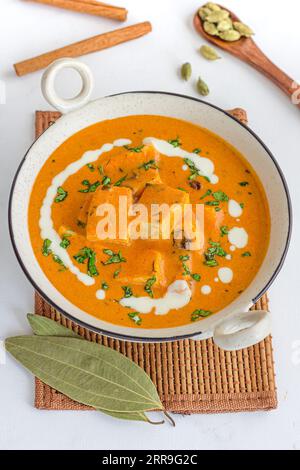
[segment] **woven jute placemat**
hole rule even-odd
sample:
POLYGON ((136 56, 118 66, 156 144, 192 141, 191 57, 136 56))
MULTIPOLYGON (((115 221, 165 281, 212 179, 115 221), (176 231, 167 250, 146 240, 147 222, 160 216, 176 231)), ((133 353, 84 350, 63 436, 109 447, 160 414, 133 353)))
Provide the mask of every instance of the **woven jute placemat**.
MULTIPOLYGON (((140 365, 151 377, 167 410, 177 413, 189 414, 194 413, 215 413, 245 411, 270 410, 277 407, 277 398, 275 382, 272 341, 270 336, 257 345, 235 352, 226 352, 218 348, 211 339, 200 341, 187 340, 165 343, 146 344, 126 342, 99 335, 77 325, 64 317, 44 300, 40 295, 36 293, 35 300, 35 313, 55 320, 78 333, 87 339, 112 348, 122 353, 140 365)), ((35 397, 35 406, 40 409, 55 410, 91 410, 91 408, 71 400, 36 378, 35 397)), ((37 138, 52 123, 61 116, 56 112, 46 112, 38 111, 36 115, 36 134, 37 138)), ((266 294, 254 305, 253 309, 268 309, 268 298, 266 294)), ((247 123, 247 116, 244 110, 236 109, 231 112, 243 122, 247 123)))

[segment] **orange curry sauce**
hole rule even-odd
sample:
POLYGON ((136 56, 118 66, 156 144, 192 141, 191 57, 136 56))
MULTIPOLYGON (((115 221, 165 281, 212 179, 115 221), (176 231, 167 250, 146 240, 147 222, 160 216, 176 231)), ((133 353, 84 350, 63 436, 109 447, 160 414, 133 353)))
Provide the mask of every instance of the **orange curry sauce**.
POLYGON ((48 159, 37 176, 31 195, 28 217, 31 240, 35 255, 41 267, 53 285, 70 301, 86 312, 107 322, 134 328, 164 328, 177 326, 201 320, 202 316, 193 315, 194 311, 204 311, 204 316, 219 311, 235 299, 250 283, 256 274, 264 258, 268 246, 270 227, 269 211, 264 191, 254 171, 239 152, 221 138, 207 130, 183 121, 159 116, 147 116, 139 115, 101 122, 80 131, 64 142, 48 159), (111 199, 112 189, 118 188, 133 195, 133 201, 156 202, 156 193, 162 194, 172 202, 185 203, 204 203, 205 243, 201 251, 189 251, 183 246, 173 242, 144 240, 99 242, 95 236, 95 216, 92 205, 94 197, 111 199), (121 138, 133 141, 127 148, 119 147, 101 155, 97 161, 83 167, 64 182, 63 189, 67 194, 61 201, 52 203, 52 218, 55 229, 62 239, 67 232, 65 247, 73 263, 85 274, 88 270, 88 259, 74 258, 84 248, 89 247, 95 256, 94 285, 85 286, 70 270, 63 267, 51 252, 51 244, 43 247, 39 224, 40 210, 48 188, 54 177, 65 169, 67 165, 80 159, 86 151, 100 149, 102 145, 121 138), (118 301, 125 296, 127 287, 127 295, 163 297, 169 285, 178 279, 186 280, 192 292, 191 300, 183 308, 171 310, 163 315, 137 313, 134 317, 134 309, 121 306, 118 301), (209 158, 215 165, 214 173, 220 178, 217 184, 211 184, 205 177, 197 175, 189 179, 193 172, 181 157, 169 158, 161 154, 155 157, 153 149, 143 146, 143 139, 149 136, 169 141, 190 153, 197 149, 199 156, 209 158), (228 231, 234 227, 243 227, 248 235, 247 247, 234 249, 228 238, 228 231), (243 211, 241 217, 231 217, 228 208, 228 199, 232 199, 241 204, 243 211), (229 267, 233 274, 232 282, 224 283, 218 277, 218 270, 222 267, 229 267), (121 258, 127 260, 117 263, 103 264, 111 258, 105 248, 117 254, 121 250, 121 258), (105 296, 102 300, 96 297, 97 290, 105 290, 105 296), (148 279, 154 279, 149 289, 144 290, 148 279), (143 165, 154 158, 156 164, 143 165), (104 176, 109 178, 108 184, 103 184, 104 176), (118 186, 112 185, 121 179, 118 186))

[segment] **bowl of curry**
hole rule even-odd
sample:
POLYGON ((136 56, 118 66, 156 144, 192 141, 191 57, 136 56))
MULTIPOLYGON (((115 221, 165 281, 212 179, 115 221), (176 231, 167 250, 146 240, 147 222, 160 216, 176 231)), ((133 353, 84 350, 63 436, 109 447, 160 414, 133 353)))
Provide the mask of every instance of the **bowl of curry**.
POLYGON ((49 74, 64 66, 76 67, 80 63, 71 59, 51 65, 43 81, 44 93, 49 101, 65 114, 37 139, 28 151, 17 172, 11 192, 9 213, 11 238, 20 264, 37 291, 57 309, 77 323, 109 336, 139 341, 167 341, 189 337, 200 339, 214 336, 217 344, 229 350, 254 344, 270 332, 269 313, 247 314, 248 309, 267 289, 279 271, 287 251, 291 228, 291 208, 287 186, 276 160, 260 139, 248 128, 219 108, 195 98, 162 92, 128 92, 88 102, 92 80, 87 71, 82 96, 67 102, 55 96, 49 74), (188 206, 191 215, 190 232, 180 224, 188 206), (173 209, 167 215, 160 210, 163 205, 173 209), (167 220, 169 225, 167 234, 162 233, 167 220), (148 214, 141 218, 141 208, 148 214), (195 217, 196 206, 200 216, 195 217))

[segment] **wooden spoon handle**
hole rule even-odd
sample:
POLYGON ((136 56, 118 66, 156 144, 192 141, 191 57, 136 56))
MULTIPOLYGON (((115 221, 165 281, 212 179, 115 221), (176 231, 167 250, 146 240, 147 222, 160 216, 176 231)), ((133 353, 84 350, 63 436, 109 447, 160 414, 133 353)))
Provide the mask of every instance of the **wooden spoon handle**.
POLYGON ((251 53, 247 54, 245 56, 246 61, 255 68, 262 73, 274 83, 285 93, 291 98, 292 103, 300 108, 300 85, 290 77, 283 71, 278 67, 258 48, 254 50, 252 47, 251 53))

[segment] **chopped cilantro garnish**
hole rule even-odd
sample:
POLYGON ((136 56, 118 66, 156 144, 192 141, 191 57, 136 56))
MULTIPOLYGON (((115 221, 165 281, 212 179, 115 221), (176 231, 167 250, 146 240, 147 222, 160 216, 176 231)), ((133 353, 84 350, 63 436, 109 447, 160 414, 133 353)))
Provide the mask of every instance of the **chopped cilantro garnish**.
POLYGON ((124 183, 125 179, 126 181, 127 175, 124 175, 124 176, 119 179, 119 180, 115 182, 113 186, 120 186, 123 181, 124 183))
POLYGON ((101 263, 104 265, 109 265, 115 263, 127 262, 126 261, 126 259, 122 257, 122 255, 120 251, 118 253, 114 253, 112 250, 108 249, 104 249, 103 252, 105 254, 109 256, 109 258, 104 262, 101 263))
POLYGON ((222 191, 216 191, 212 193, 212 195, 216 201, 228 201, 229 199, 227 195, 222 191))
POLYGON ((191 316, 191 321, 196 321, 200 318, 204 318, 212 314, 212 312, 207 310, 202 309, 198 309, 194 311, 191 316))
POLYGON ((128 286, 122 286, 122 288, 124 292, 124 296, 125 298, 129 298, 129 297, 133 296, 133 294, 132 289, 128 286))
POLYGON ((178 258, 182 261, 186 261, 190 259, 190 256, 188 255, 182 255, 178 258))
POLYGON ((243 255, 240 256, 245 257, 250 257, 251 255, 252 254, 248 251, 245 252, 241 254, 243 255))
POLYGON ((88 169, 92 172, 96 171, 95 170, 95 168, 93 164, 89 163, 86 165, 88 169))
POLYGON ((193 151, 193 153, 197 154, 201 153, 201 149, 197 148, 196 147, 193 151))
POLYGON ((67 269, 63 262, 59 256, 55 254, 53 254, 52 257, 53 261, 59 264, 62 268, 61 267, 60 271, 65 271, 67 269))
POLYGON ((152 277, 147 280, 145 285, 144 289, 150 297, 153 297, 153 293, 152 288, 153 284, 157 281, 156 276, 153 275, 152 277))
POLYGON ((178 190, 188 193, 189 192, 185 189, 181 187, 177 187, 178 190))
POLYGON ((64 201, 68 195, 68 192, 64 190, 60 185, 57 189, 57 194, 54 200, 57 203, 64 201))
POLYGON ((207 201, 206 200, 205 205, 210 206, 219 206, 219 201, 207 201))
POLYGON ((211 195, 212 191, 213 190, 208 189, 202 197, 200 197, 200 201, 201 200, 210 195, 211 195))
POLYGON ((216 259, 215 260, 215 256, 223 257, 227 256, 225 251, 221 246, 219 242, 214 242, 211 240, 209 240, 210 245, 211 245, 204 254, 205 259, 204 264, 210 267, 213 267, 218 265, 218 263, 216 259))
POLYGON ((104 290, 108 290, 109 286, 104 280, 101 285, 101 288, 104 290))
POLYGON ((133 321, 134 321, 136 325, 140 325, 142 322, 142 320, 139 315, 138 312, 130 312, 129 314, 128 312, 128 317, 133 321))
POLYGON ((71 242, 70 241, 66 236, 63 236, 61 243, 60 241, 60 246, 65 249, 67 249, 69 246, 71 242))
POLYGON ((228 234, 229 230, 228 226, 221 226, 220 229, 221 237, 222 237, 227 234, 228 234))
POLYGON ((182 145, 179 139, 179 137, 175 138, 177 139, 172 139, 168 140, 168 143, 172 145, 172 146, 176 148, 176 147, 180 147, 182 145))
POLYGON ((98 187, 100 186, 100 182, 98 181, 93 182, 95 183, 90 183, 90 181, 88 180, 83 180, 81 183, 81 184, 86 187, 84 189, 80 189, 79 192, 84 193, 95 192, 98 187))
POLYGON ((152 169, 158 169, 158 165, 157 167, 155 160, 152 159, 150 160, 149 161, 144 163, 137 168, 141 169, 145 169, 143 170, 147 171, 151 168, 152 169))
POLYGON ((102 185, 105 186, 109 186, 111 184, 111 180, 108 176, 104 176, 104 177, 101 182, 102 185))
POLYGON ((190 269, 189 268, 186 263, 183 262, 182 265, 183 271, 183 275, 190 275, 191 273, 190 269))
POLYGON ((198 280, 199 282, 201 278, 200 274, 196 273, 192 273, 194 274, 191 274, 191 276, 194 280, 198 282, 198 280))
POLYGON ((114 271, 113 276, 114 279, 117 278, 117 277, 120 273, 121 269, 118 269, 114 271))
POLYGON ((143 148, 144 148, 144 145, 139 146, 135 147, 131 147, 128 145, 124 145, 124 148, 129 151, 131 152, 140 153, 141 153, 143 148))
POLYGON ((243 182, 239 182, 238 184, 243 187, 250 185, 249 184, 249 182, 247 181, 241 181, 243 182))
POLYGON ((45 256, 49 256, 47 255, 51 254, 51 250, 50 247, 52 243, 52 241, 48 239, 44 239, 42 249, 42 254, 45 256))
POLYGON ((98 271, 96 267, 96 254, 91 248, 85 247, 84 246, 77 254, 73 256, 76 261, 81 264, 82 264, 87 260, 88 260, 87 267, 87 274, 92 277, 97 276, 99 275, 98 271))
POLYGON ((243 203, 241 203, 239 204, 242 209, 244 208, 245 204, 243 203))

